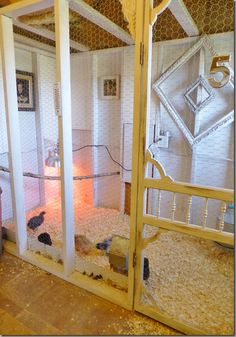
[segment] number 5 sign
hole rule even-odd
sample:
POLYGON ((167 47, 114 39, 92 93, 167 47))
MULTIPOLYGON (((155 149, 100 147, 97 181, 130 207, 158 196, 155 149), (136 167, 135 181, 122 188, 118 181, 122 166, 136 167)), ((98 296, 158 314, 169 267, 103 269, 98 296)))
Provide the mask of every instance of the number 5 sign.
POLYGON ((210 74, 222 73, 222 78, 219 80, 217 80, 213 77, 209 78, 208 80, 211 86, 215 88, 219 88, 224 86, 229 82, 231 74, 230 71, 229 66, 228 68, 225 64, 224 66, 224 62, 229 62, 230 60, 230 55, 223 55, 219 56, 214 56, 212 62, 210 70, 210 74))

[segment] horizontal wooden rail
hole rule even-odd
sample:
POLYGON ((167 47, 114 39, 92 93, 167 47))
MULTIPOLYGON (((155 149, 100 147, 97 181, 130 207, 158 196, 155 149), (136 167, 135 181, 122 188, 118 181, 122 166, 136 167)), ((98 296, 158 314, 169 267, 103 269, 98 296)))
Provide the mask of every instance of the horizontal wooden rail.
POLYGON ((144 188, 149 188, 168 191, 173 192, 195 196, 207 198, 220 200, 228 202, 234 202, 234 191, 229 189, 219 188, 208 186, 196 185, 188 183, 180 182, 176 182, 172 180, 168 177, 164 177, 166 178, 160 179, 148 178, 144 179, 144 188))
POLYGON ((207 228, 203 228, 199 225, 189 224, 188 226, 186 223, 178 221, 173 221, 169 219, 162 218, 158 218, 154 216, 150 215, 146 215, 142 217, 143 224, 149 225, 157 227, 182 233, 199 237, 210 240, 228 244, 230 245, 234 245, 234 234, 226 232, 223 232, 215 229, 207 228))

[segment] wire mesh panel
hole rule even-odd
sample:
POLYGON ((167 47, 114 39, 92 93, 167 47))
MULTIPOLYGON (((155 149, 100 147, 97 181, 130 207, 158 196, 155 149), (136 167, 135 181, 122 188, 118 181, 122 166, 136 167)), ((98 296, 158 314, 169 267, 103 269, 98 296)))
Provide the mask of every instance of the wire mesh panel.
MULTIPOLYGON (((143 283, 141 303, 151 306, 171 319, 177 320, 202 330, 209 334, 231 334, 234 328, 234 275, 234 255, 232 250, 223 247, 211 241, 171 231, 167 231, 160 234, 158 238, 155 242, 149 244, 143 251, 144 256, 149 259, 150 274, 150 278, 143 283)), ((153 226, 144 225, 144 237, 151 237, 158 231, 153 226)))
MULTIPOLYGON (((135 307, 142 312, 187 333, 202 334, 233 334, 234 320, 234 298, 233 294, 234 274, 234 264, 233 241, 234 223, 233 219, 234 207, 232 200, 233 192, 228 190, 232 197, 227 199, 222 189, 219 193, 223 198, 214 197, 210 198, 207 194, 211 189, 203 186, 211 186, 217 188, 233 189, 233 168, 234 158, 231 144, 233 140, 233 70, 231 70, 231 78, 225 86, 214 88, 209 80, 213 55, 230 54, 233 60, 233 40, 231 34, 184 39, 152 44, 150 115, 147 120, 147 124, 150 136, 147 138, 145 162, 147 169, 140 183, 144 188, 140 193, 144 204, 139 219, 137 253, 138 258, 135 307), (217 231, 226 237, 231 236, 231 244, 226 244, 209 236, 217 231), (142 272, 145 265, 145 260, 149 262, 150 275, 147 280, 142 280, 142 272), (192 183, 195 186, 192 191, 202 191, 203 195, 190 193, 192 183), (222 293, 226 294, 224 299, 227 303, 222 302, 222 293), (211 233, 208 237, 201 230, 211 233)), ((234 67, 230 61, 227 66, 234 67)), ((146 67, 143 74, 144 78, 147 71, 146 67)))
POLYGON ((122 197, 124 186, 122 179, 122 170, 125 169, 122 157, 123 143, 122 134, 123 130, 121 122, 123 111, 121 105, 123 94, 123 51, 109 51, 97 53, 98 54, 73 55, 71 59, 71 72, 73 137, 74 198, 75 233, 76 269, 83 273, 96 279, 104 279, 107 283, 116 285, 118 288, 127 290, 128 256, 127 244, 129 236, 129 216, 124 214, 124 207, 122 197), (112 264, 111 250, 117 237, 124 243, 126 248, 117 251, 116 262, 112 264), (112 270, 118 275, 108 273, 112 270))

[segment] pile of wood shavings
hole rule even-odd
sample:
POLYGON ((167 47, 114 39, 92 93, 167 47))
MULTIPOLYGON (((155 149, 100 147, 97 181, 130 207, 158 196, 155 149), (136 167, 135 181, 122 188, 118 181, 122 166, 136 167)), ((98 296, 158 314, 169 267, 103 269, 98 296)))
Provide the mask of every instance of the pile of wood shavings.
MULTIPOLYGON (((157 301, 159 308, 170 316, 182 322, 203 329, 211 334, 233 334, 234 320, 234 259, 233 252, 216 244, 216 243, 187 235, 173 232, 167 232, 160 235, 159 239, 145 249, 144 254, 149 259, 150 271, 150 278, 145 283, 147 289, 157 301)), ((95 244, 115 234, 129 238, 129 217, 122 215, 116 210, 101 208, 95 208, 84 203, 74 202, 75 233, 84 235, 94 243, 94 250, 88 255, 83 256, 87 260, 110 270, 108 258, 103 252, 96 249, 95 244)), ((46 211, 44 224, 35 231, 28 230, 29 235, 36 237, 43 232, 48 232, 52 238, 53 246, 62 247, 62 234, 60 202, 56 199, 51 204, 27 212, 27 221, 33 216, 38 215, 42 210, 46 211)), ((3 223, 13 230, 11 222, 3 223)), ((130 323, 132 331, 133 323, 130 323)))
MULTIPOLYGON (((105 268, 110 269, 110 264, 105 252, 95 248, 96 244, 113 235, 119 235, 129 238, 129 216, 120 214, 117 210, 105 208, 97 208, 85 203, 74 201, 74 202, 74 212, 75 234, 85 235, 94 245, 94 249, 92 249, 89 255, 83 255, 84 259, 105 268)), ((38 215, 40 212, 45 211, 45 220, 43 224, 35 230, 27 229, 29 236, 37 238, 40 233, 48 232, 52 240, 52 245, 58 248, 62 248, 62 238, 63 236, 62 231, 61 204, 59 199, 55 199, 46 205, 39 207, 27 212, 27 223, 31 217, 38 215)), ((15 230, 12 221, 5 221, 3 225, 12 230, 15 230)))
POLYGON ((158 299, 159 308, 175 319, 202 329, 210 334, 218 334, 220 335, 233 334, 234 330, 234 256, 233 251, 218 245, 214 242, 174 232, 168 232, 161 235, 157 241, 149 246, 145 251, 145 256, 149 257, 150 271, 150 277, 146 284, 146 289, 158 299))
POLYGON ((120 317, 121 321, 122 319, 122 324, 115 323, 111 324, 110 328, 115 327, 115 330, 119 332, 117 333, 120 335, 132 335, 136 336, 145 335, 147 336, 152 335, 156 336, 157 335, 163 336, 170 335, 180 335, 182 334, 173 329, 165 325, 150 318, 145 316, 138 313, 133 313, 123 316, 120 317))

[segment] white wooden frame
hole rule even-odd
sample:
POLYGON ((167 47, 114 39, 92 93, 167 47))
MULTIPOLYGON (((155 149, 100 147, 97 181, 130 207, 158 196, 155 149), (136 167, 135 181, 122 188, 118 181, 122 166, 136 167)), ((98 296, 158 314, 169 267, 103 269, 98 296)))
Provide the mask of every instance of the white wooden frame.
MULTIPOLYGON (((135 85, 134 108, 133 138, 132 181, 131 212, 131 229, 136 229, 135 233, 136 245, 131 247, 134 251, 134 255, 136 263, 135 276, 134 309, 189 335, 206 335, 205 331, 174 319, 154 306, 148 305, 141 303, 141 296, 144 290, 142 277, 143 265, 143 250, 149 242, 155 241, 158 235, 149 239, 143 239, 143 225, 148 224, 166 230, 172 230, 221 242, 226 242, 233 244, 233 234, 229 234, 222 232, 223 227, 221 218, 221 226, 219 231, 205 228, 204 221, 202 227, 189 223, 190 219, 188 215, 185 223, 180 223, 174 220, 174 214, 176 206, 172 204, 172 218, 167 220, 145 214, 147 188, 158 189, 163 189, 175 193, 179 192, 189 195, 199 195, 207 199, 210 198, 223 200, 221 213, 224 214, 226 207, 226 201, 233 200, 233 191, 176 182, 166 176, 164 168, 157 162, 152 157, 150 153, 147 149, 149 138, 148 132, 149 128, 147 122, 150 111, 150 93, 151 71, 152 39, 152 27, 157 14, 157 9, 153 9, 153 0, 146 0, 144 7, 141 0, 137 4, 136 29, 135 68, 135 85), (147 166, 148 161, 159 170, 161 177, 160 181, 146 178, 147 166)), ((188 213, 191 208, 191 199, 189 196, 188 213)), ((207 215, 207 207, 204 216, 204 220, 207 215)), ((132 262, 132 257, 130 257, 129 266, 132 262)), ((231 114, 228 116, 231 121, 232 116, 231 114)), ((221 127, 219 121, 217 127, 221 127)), ((228 121, 223 121, 224 125, 228 121)), ((204 42, 201 40, 200 45, 204 42)), ((190 141, 195 141, 190 138, 190 141)))
MULTIPOLYGON (((57 47, 56 51, 57 67, 56 79, 61 85, 62 114, 59 120, 62 161, 63 239, 64 244, 62 254, 64 265, 55 262, 58 257, 54 250, 47 249, 45 253, 55 254, 55 261, 27 250, 27 244, 33 248, 35 243, 27 242, 26 226, 23 195, 24 195, 20 148, 19 120, 15 117, 17 113, 17 105, 14 51, 12 21, 11 17, 26 13, 28 4, 31 10, 41 9, 53 3, 47 0, 25 0, 0 10, 0 30, 5 100, 10 156, 11 181, 12 189, 14 213, 16 220, 16 238, 17 244, 7 241, 5 247, 7 251, 63 279, 81 287, 128 309, 133 307, 137 310, 179 330, 188 333, 201 335, 202 331, 172 319, 154 308, 140 303, 140 296, 143 290, 142 283, 143 260, 142 249, 149 242, 143 241, 142 234, 143 225, 147 223, 155 226, 187 233, 197 236, 215 238, 221 242, 232 242, 232 237, 222 232, 209 234, 206 228, 198 229, 171 221, 163 221, 159 222, 144 215, 144 208, 146 197, 145 188, 164 188, 173 192, 181 191, 195 195, 200 195, 207 198, 214 197, 224 201, 233 200, 232 191, 202 187, 175 182, 165 176, 164 170, 158 163, 154 162, 146 150, 148 137, 147 119, 149 114, 150 94, 152 31, 154 20, 168 5, 170 1, 164 1, 161 7, 153 9, 153 0, 136 0, 136 21, 135 34, 136 38, 135 59, 134 129, 133 134, 133 154, 132 163, 133 169, 132 182, 131 217, 129 261, 128 294, 92 279, 87 276, 75 271, 76 261, 73 248, 74 242, 72 197, 72 162, 70 96, 70 79, 68 19, 68 0, 55 0, 56 18, 56 31, 57 47), (161 186, 156 180, 145 179, 146 165, 148 161, 156 165, 162 175, 161 186)), ((221 207, 224 215, 225 208, 221 207)))
MULTIPOLYGON (((7 251, 59 277, 96 294, 127 309, 132 309, 133 299, 133 288, 128 292, 117 289, 103 282, 91 278, 81 273, 82 268, 88 271, 94 268, 107 279, 112 279, 116 285, 127 289, 128 285, 133 283, 132 274, 127 277, 108 270, 103 270, 95 265, 75 258, 74 237, 73 200, 72 161, 72 140, 70 82, 69 15, 69 4, 67 0, 54 0, 56 29, 55 33, 56 41, 56 82, 61 86, 61 113, 58 117, 60 147, 61 151, 61 174, 62 178, 61 185, 63 246, 62 250, 46 246, 33 239, 27 238, 26 223, 24 205, 24 195, 20 145, 20 133, 17 106, 15 62, 14 49, 13 18, 17 17, 20 12, 22 15, 38 9, 43 9, 54 3, 50 0, 25 0, 13 5, 7 6, 0 10, 0 26, 1 48, 4 82, 5 104, 7 119, 8 136, 10 153, 10 162, 11 180, 14 214, 16 222, 16 243, 11 241, 5 241, 4 246, 7 251)), ((39 142, 41 137, 39 133, 39 142)))
MULTIPOLYGON (((208 37, 204 35, 188 50, 163 73, 157 81, 153 84, 153 88, 157 94, 160 98, 161 102, 169 113, 189 143, 191 147, 193 147, 201 142, 206 138, 234 121, 234 109, 221 118, 216 122, 204 131, 199 134, 195 136, 192 134, 178 113, 175 108, 161 88, 161 86, 169 77, 173 73, 191 59, 202 47, 207 48, 210 52, 213 57, 216 53, 208 37)), ((234 72, 230 67, 231 75, 230 84, 234 89, 234 72)))

